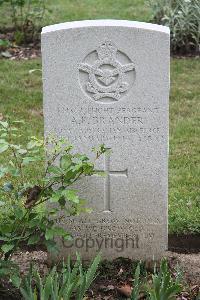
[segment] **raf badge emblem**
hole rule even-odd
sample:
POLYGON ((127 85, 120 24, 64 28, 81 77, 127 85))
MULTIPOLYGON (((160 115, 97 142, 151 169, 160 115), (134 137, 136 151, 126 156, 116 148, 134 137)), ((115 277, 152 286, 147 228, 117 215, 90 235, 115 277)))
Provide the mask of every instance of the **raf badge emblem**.
POLYGON ((94 51, 88 54, 85 58, 83 62, 79 64, 80 82, 82 87, 86 94, 94 100, 98 102, 105 103, 112 103, 117 101, 129 91, 133 84, 135 79, 135 68, 133 63, 126 54, 118 50, 116 46, 112 42, 107 40, 103 43, 94 51))

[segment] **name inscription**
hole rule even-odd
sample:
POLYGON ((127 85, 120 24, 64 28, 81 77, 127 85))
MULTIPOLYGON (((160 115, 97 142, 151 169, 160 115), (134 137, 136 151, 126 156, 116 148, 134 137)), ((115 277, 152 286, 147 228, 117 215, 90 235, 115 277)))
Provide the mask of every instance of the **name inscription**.
POLYGON ((58 103, 58 114, 67 116, 67 128, 62 129, 67 133, 68 137, 72 142, 77 140, 83 142, 87 140, 98 143, 104 143, 108 141, 121 141, 130 140, 131 137, 138 141, 146 141, 150 142, 162 139, 164 136, 162 133, 162 128, 159 121, 160 108, 158 106, 134 107, 97 107, 91 106, 71 108, 73 107, 68 107, 61 103, 58 103))

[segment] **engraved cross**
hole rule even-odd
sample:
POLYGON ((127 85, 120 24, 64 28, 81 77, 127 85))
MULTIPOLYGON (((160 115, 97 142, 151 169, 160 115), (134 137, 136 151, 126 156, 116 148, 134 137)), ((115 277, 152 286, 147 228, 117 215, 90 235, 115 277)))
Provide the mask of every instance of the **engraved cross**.
POLYGON ((104 156, 104 170, 98 170, 99 172, 103 172, 102 171, 106 173, 104 188, 104 212, 111 212, 110 201, 111 196, 110 198, 111 193, 110 188, 111 190, 110 181, 110 177, 113 176, 123 176, 128 177, 128 169, 127 169, 120 171, 111 171, 110 168, 110 157, 108 153, 107 152, 104 156))

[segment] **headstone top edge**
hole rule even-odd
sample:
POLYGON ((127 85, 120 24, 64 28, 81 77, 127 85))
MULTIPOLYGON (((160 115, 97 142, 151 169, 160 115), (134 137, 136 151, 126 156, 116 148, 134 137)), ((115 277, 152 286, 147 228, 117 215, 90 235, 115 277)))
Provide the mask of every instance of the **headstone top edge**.
POLYGON ((116 20, 112 19, 112 20, 107 19, 104 19, 100 20, 89 20, 77 21, 61 23, 52 25, 46 26, 42 28, 42 34, 50 33, 55 31, 71 29, 89 27, 110 27, 122 27, 133 28, 149 30, 153 31, 162 32, 167 34, 171 34, 170 33, 169 27, 160 25, 149 23, 135 21, 123 20, 116 20))

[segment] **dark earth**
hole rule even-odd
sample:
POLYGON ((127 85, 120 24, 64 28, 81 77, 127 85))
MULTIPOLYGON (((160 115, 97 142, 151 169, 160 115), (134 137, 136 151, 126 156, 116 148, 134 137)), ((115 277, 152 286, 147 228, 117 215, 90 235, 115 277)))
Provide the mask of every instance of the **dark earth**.
MULTIPOLYGON (((25 45, 18 45, 15 43, 14 36, 14 29, 10 28, 0 28, 0 40, 5 40, 10 42, 9 46, 5 48, 0 46, 0 58, 7 58, 11 60, 26 60, 41 57, 41 49, 40 36, 40 32, 38 32, 37 37, 37 39, 36 39, 30 43, 28 43, 25 45)), ((179 51, 179 53, 173 53, 172 56, 177 58, 188 57, 193 57, 197 56, 197 58, 200 54, 200 51, 196 52, 191 50, 191 52, 187 53, 183 53, 179 51)))
MULTIPOLYGON (((128 259, 119 258, 112 261, 103 261, 100 266, 98 275, 87 294, 87 297, 83 300, 119 300, 126 299, 130 296, 133 279, 134 268, 136 267, 136 263, 128 259)), ((179 266, 178 268, 182 275, 183 289, 181 293, 176 299, 183 300, 199 300, 200 286, 200 253, 191 253, 189 254, 167 251, 166 254, 172 276, 177 272, 177 263, 179 266)), ((46 252, 38 250, 39 251, 26 251, 15 253, 12 258, 19 266, 22 276, 28 272, 30 262, 32 262, 39 268, 41 275, 47 274, 50 267, 48 256, 46 252)), ((14 289, 7 282, 3 282, 0 287, 0 300, 4 300, 21 299, 19 292, 14 289)), ((152 272, 154 263, 150 262, 145 262, 145 268, 148 272, 152 272)), ((139 299, 146 299, 142 293, 139 299)))

